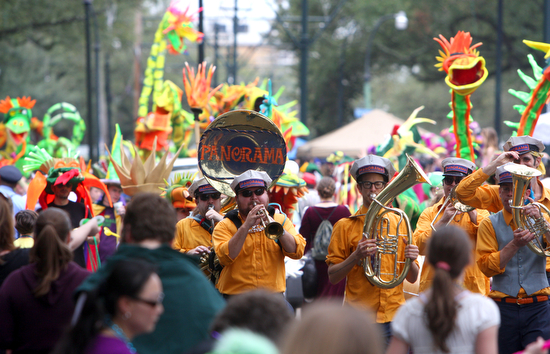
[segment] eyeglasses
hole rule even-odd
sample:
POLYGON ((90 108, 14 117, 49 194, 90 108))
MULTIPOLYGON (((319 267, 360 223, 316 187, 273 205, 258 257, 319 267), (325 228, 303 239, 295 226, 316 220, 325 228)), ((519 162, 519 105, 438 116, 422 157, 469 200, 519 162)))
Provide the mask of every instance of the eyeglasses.
POLYGON ((376 189, 380 189, 384 187, 386 184, 386 183, 382 181, 372 182, 366 181, 362 181, 364 182, 359 182, 357 183, 363 187, 363 188, 370 189, 374 185, 376 189))
POLYGON ((157 306, 163 305, 162 304, 164 297, 164 293, 161 293, 156 301, 154 301, 143 299, 137 297, 131 298, 134 299, 136 301, 143 303, 153 308, 157 306))
POLYGON ((203 201, 208 201, 211 197, 213 200, 217 200, 220 199, 221 195, 221 193, 215 193, 211 194, 201 194, 199 195, 199 199, 203 201))
POLYGON ((444 183, 447 185, 452 185, 454 181, 455 184, 459 184, 464 177, 460 176, 445 176, 444 179, 444 183))
POLYGON ((243 190, 240 192, 243 197, 248 198, 252 196, 252 194, 255 194, 256 196, 260 196, 264 194, 265 192, 265 188, 259 188, 253 191, 248 189, 243 190))

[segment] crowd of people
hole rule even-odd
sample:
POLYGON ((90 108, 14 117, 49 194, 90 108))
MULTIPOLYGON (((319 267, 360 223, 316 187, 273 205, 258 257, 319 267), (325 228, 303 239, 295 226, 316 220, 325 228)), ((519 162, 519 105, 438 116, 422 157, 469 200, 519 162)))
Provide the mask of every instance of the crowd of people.
POLYGON ((544 144, 529 136, 511 137, 500 152, 493 146, 483 150, 492 157, 480 159, 481 166, 464 159, 449 156, 425 166, 434 184, 441 183, 440 194, 433 185, 431 199, 413 223, 396 214, 400 173, 389 159, 371 154, 351 162, 348 176, 355 182, 360 206, 356 211, 338 201, 340 183, 331 173, 304 176, 312 192, 297 202, 298 224, 270 202, 271 177, 262 170, 248 170, 236 175, 230 184, 234 196, 234 208, 227 208, 225 196, 206 178, 196 178, 182 193, 194 209, 176 211, 173 202, 157 193, 137 193, 127 200, 120 180, 104 180, 104 189, 92 187, 87 192, 94 203, 93 208, 72 196, 81 186, 76 173, 63 169, 55 179, 45 179, 40 206, 29 203, 15 190, 23 175, 13 166, 0 167, 0 352, 14 353, 276 353, 289 354, 326 353, 330 354, 365 353, 547 353, 545 341, 550 339, 550 261, 534 251, 533 241, 544 247, 550 240, 550 219, 533 201, 550 208, 550 192, 538 177, 532 177, 521 191, 512 171, 525 168, 544 170, 543 158, 544 144), (309 260, 316 281, 299 309, 287 301, 287 260, 309 260), (413 297, 406 299, 405 282, 419 285, 413 297), (527 221, 539 225, 539 232, 526 226, 527 221))

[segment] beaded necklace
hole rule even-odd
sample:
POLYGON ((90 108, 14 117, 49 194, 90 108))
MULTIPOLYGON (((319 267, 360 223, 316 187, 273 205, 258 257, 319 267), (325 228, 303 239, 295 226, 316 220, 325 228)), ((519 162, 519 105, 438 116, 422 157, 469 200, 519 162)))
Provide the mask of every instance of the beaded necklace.
POLYGON ((125 342, 127 347, 129 351, 133 354, 137 353, 137 352, 134 346, 127 337, 121 328, 116 324, 109 320, 108 323, 109 327, 113 330, 118 338, 125 342))

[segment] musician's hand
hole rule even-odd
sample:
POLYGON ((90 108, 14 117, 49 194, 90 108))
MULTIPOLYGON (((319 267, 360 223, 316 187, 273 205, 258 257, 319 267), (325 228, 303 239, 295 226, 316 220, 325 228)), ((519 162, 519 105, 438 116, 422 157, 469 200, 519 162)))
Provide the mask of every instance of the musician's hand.
POLYGON ((223 216, 213 209, 211 209, 207 211, 205 216, 208 220, 212 220, 215 222, 220 222, 223 218, 223 216))
POLYGON ((249 229, 256 225, 260 224, 261 222, 261 215, 258 215, 258 213, 261 209, 265 209, 264 208, 263 204, 258 204, 251 209, 247 216, 245 222, 244 220, 243 226, 247 229, 249 229))
POLYGON ((477 211, 478 210, 474 209, 467 213, 469 214, 470 220, 472 223, 477 224, 477 211))
POLYGON ((535 238, 535 235, 528 230, 524 230, 519 228, 515 230, 514 230, 513 234, 514 238, 511 242, 515 242, 514 243, 518 248, 520 248, 526 245, 535 238))
POLYGON ((419 254, 419 250, 417 246, 415 245, 407 245, 405 248, 405 257, 410 259, 412 260, 416 260, 419 254))
POLYGON ((523 354, 548 354, 548 349, 543 349, 543 347, 545 343, 544 339, 542 337, 538 337, 536 341, 526 346, 525 351, 524 349, 523 354))
POLYGON ((514 161, 519 159, 519 155, 517 152, 513 151, 507 151, 509 152, 504 152, 499 155, 496 159, 490 162, 487 166, 483 167, 483 172, 489 175, 491 175, 495 173, 496 172, 496 168, 505 164, 509 162, 514 162, 514 161))
MULTIPOLYGON (((541 217, 541 214, 539 208, 534 205, 530 204, 529 204, 525 206, 524 205, 523 211, 525 215, 535 219, 537 219, 541 217)), ((526 198, 532 203, 535 201, 531 198, 526 198)))
POLYGON ((189 255, 198 255, 200 256, 206 254, 210 252, 210 248, 205 246, 202 246, 202 245, 185 252, 189 255))
MULTIPOLYGON (((448 224, 452 219, 455 214, 457 211, 454 206, 449 204, 444 211, 438 223, 439 225, 444 226, 448 224)), ((459 212, 456 214, 458 215, 461 213, 459 212)))
POLYGON ((376 254, 377 248, 376 244, 376 240, 368 238, 367 238, 364 234, 362 238, 359 242, 356 250, 354 251, 355 257, 358 261, 367 257, 368 256, 373 256, 376 254))

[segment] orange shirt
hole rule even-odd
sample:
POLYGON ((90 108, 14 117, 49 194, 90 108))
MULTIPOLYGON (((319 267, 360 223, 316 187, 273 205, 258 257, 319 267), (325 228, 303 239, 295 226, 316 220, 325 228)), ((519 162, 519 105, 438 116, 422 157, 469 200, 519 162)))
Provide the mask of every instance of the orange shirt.
MULTIPOLYGON (((405 303, 402 283, 392 289, 383 289, 371 284, 365 275, 363 266, 356 264, 347 275, 346 282, 345 302, 351 305, 370 309, 376 313, 376 322, 381 323, 391 322, 399 306, 405 303)), ((328 249, 327 264, 338 264, 346 260, 355 250, 362 237, 364 222, 367 208, 363 205, 352 217, 339 220, 334 226, 330 244, 328 249)), ((382 257, 381 273, 387 273, 393 272, 393 257, 382 257)), ((395 234, 398 216, 392 213, 385 214, 390 220, 390 233, 395 234)), ((404 260, 404 247, 399 247, 398 259, 404 260)), ((400 234, 406 234, 406 229, 404 221, 400 228, 400 234)), ((398 265, 398 273, 402 272, 403 262, 398 265)), ((399 242, 407 242, 403 237, 399 242)))
POLYGON ((220 262, 224 266, 216 286, 221 293, 232 295, 242 293, 246 291, 261 288, 274 292, 284 292, 286 288, 286 279, 284 259, 286 255, 293 259, 300 259, 303 255, 306 241, 295 229, 291 221, 282 214, 275 214, 273 219, 283 225, 284 229, 294 236, 297 248, 294 253, 287 252, 274 241, 266 237, 264 231, 256 232, 249 232, 238 256, 234 259, 229 257, 228 242, 237 231, 235 224, 230 220, 226 218, 217 224, 213 233, 213 245, 220 262))
POLYGON ((176 235, 172 244, 172 248, 181 252, 184 253, 199 246, 212 247, 212 235, 206 230, 195 220, 191 218, 184 218, 177 223, 176 228, 176 235))
MULTIPOLYGON (((477 245, 477 262, 482 272, 489 277, 504 273, 505 267, 500 269, 500 254, 498 242, 496 238, 495 232, 490 219, 486 218, 481 223, 478 230, 477 245)), ((489 297, 500 298, 510 296, 522 298, 527 296, 525 291, 522 287, 518 294, 507 294, 494 290, 489 293, 489 297)), ((514 230, 517 228, 513 220, 513 216, 505 210, 503 210, 504 219, 509 226, 514 230)), ((548 287, 529 295, 529 296, 546 295, 550 295, 550 287, 548 287)))
MULTIPOLYGON (((416 229, 414 233, 414 243, 418 246, 420 255, 427 255, 427 244, 432 232, 431 224, 446 198, 442 198, 439 202, 423 211, 417 223, 416 229)), ((490 292, 490 280, 481 271, 475 262, 473 265, 466 268, 463 285, 466 290, 486 295, 490 292)), ((474 246, 473 251, 475 260, 475 248, 478 228, 481 221, 490 215, 488 212, 482 209, 477 209, 477 223, 472 222, 468 213, 464 213, 456 216, 450 224, 460 227, 467 233, 471 240, 474 246)), ((426 259, 423 264, 419 289, 420 292, 424 292, 431 287, 433 276, 433 269, 426 259)), ((433 225, 437 224, 438 220, 444 215, 442 211, 433 225)))
MULTIPOLYGON (((500 199, 498 185, 482 185, 489 177, 489 175, 485 174, 482 169, 479 169, 463 179, 456 188, 456 194, 460 201, 475 208, 485 209, 493 213, 496 213, 503 209, 503 205, 500 199)), ((550 190, 543 186, 539 179, 537 182, 542 188, 542 195, 538 202, 550 209, 550 190)), ((547 257, 546 271, 550 273, 550 257, 547 257)))

